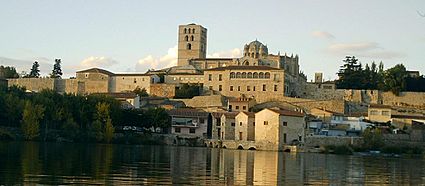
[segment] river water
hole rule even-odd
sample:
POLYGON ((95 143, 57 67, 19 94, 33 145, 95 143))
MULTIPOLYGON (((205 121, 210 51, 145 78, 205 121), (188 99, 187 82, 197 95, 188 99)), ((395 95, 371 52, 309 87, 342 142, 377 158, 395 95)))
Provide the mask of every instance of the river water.
POLYGON ((423 158, 406 158, 372 157, 302 153, 291 153, 264 151, 233 150, 204 148, 159 146, 121 145, 59 143, 17 142, 0 142, 0 185, 31 184, 47 184, 51 185, 66 184, 89 184, 128 185, 132 184, 141 185, 176 184, 205 185, 316 185, 324 184, 339 185, 351 184, 404 185, 425 185, 425 162, 423 158))

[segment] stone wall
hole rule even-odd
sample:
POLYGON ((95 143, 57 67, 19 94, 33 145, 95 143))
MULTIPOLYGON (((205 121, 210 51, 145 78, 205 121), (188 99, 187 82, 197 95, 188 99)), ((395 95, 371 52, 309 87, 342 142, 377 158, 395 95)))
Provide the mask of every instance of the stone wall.
POLYGON ((162 97, 173 98, 175 96, 175 92, 176 86, 171 84, 151 84, 150 89, 150 95, 155 96, 162 97))
POLYGON ((382 103, 386 105, 401 106, 407 106, 412 107, 425 109, 425 92, 401 92, 399 96, 394 95, 392 92, 383 92, 382 95, 382 103))
POLYGON ((55 90, 55 79, 49 78, 19 78, 17 79, 8 79, 8 87, 13 86, 15 85, 20 87, 24 87, 28 90, 36 92, 38 92, 44 89, 53 90, 55 90))
POLYGON ((359 146, 363 144, 363 138, 359 137, 349 137, 331 136, 307 136, 305 139, 305 147, 310 148, 318 147, 322 147, 332 145, 336 146, 349 145, 359 146))
POLYGON ((308 111, 314 108, 324 108, 327 110, 340 113, 345 113, 345 101, 343 100, 315 100, 299 98, 287 97, 275 97, 277 98, 270 97, 269 99, 265 98, 258 100, 257 99, 257 103, 262 104, 256 106, 255 109, 262 108, 266 108, 275 107, 281 105, 288 105, 294 107, 300 107, 307 111, 308 111))
POLYGON ((300 97, 308 99, 321 100, 327 100, 334 99, 332 100, 338 99, 336 100, 341 100, 344 98, 345 94, 345 90, 339 89, 329 89, 319 88, 319 84, 311 83, 306 83, 304 92, 306 92, 300 97))

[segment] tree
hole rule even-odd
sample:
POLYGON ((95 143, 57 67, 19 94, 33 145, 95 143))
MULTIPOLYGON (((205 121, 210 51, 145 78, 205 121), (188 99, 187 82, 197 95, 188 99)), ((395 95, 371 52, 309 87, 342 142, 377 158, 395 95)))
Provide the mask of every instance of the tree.
POLYGON ((132 91, 141 97, 148 97, 149 95, 147 92, 145 88, 140 89, 140 87, 137 87, 132 91))
POLYGON ((405 80, 408 75, 406 69, 403 64, 397 64, 397 65, 391 68, 386 70, 384 73, 384 79, 385 89, 388 91, 392 91, 395 95, 399 95, 400 92, 404 90, 405 90, 405 80))
POLYGON ((363 139, 364 143, 364 147, 371 150, 377 150, 384 146, 384 142, 382 136, 381 131, 378 129, 367 128, 362 134, 363 139))
POLYGON ((344 89, 359 89, 363 88, 362 84, 364 77, 362 73, 362 65, 358 63, 358 59, 353 56, 345 56, 347 57, 343 60, 344 64, 341 67, 338 73, 339 78, 336 82, 336 84, 337 88, 344 89))
POLYGON ((100 102, 96 104, 96 117, 95 115, 96 120, 94 121, 93 126, 95 130, 96 136, 96 138, 99 142, 101 138, 102 139, 109 143, 112 139, 114 134, 114 128, 112 124, 112 120, 110 116, 110 105, 104 102, 100 102))
POLYGON ((23 133, 26 140, 31 140, 38 136, 39 134, 39 124, 40 120, 44 117, 44 112, 45 108, 40 105, 34 105, 29 101, 25 101, 25 106, 23 111, 22 128, 23 133))
POLYGON ((61 78, 61 77, 63 74, 61 68, 61 59, 55 59, 55 63, 53 67, 52 73, 50 74, 50 78, 61 78))
POLYGON ((175 98, 179 98, 184 99, 193 98, 195 96, 199 96, 200 94, 200 87, 202 87, 198 84, 182 84, 184 85, 179 88, 176 88, 175 97, 175 98))
POLYGON ((152 126, 156 128, 158 127, 162 129, 165 129, 170 127, 171 125, 171 121, 170 117, 164 108, 156 108, 154 109, 150 109, 145 112, 148 122, 150 122, 152 126))
POLYGON ((40 76, 39 63, 36 61, 35 61, 32 66, 31 70, 30 71, 29 77, 34 78, 38 78, 40 76))
POLYGON ((0 68, 0 78, 18 78, 19 76, 19 75, 14 67, 5 66, 1 65, 0 68))

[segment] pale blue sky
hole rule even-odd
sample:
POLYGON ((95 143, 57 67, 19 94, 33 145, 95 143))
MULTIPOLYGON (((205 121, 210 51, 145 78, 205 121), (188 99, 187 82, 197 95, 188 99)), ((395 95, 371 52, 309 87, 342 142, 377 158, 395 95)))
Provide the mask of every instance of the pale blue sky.
POLYGON ((139 1, 71 0, 67 1, 47 0, 34 1, 0 0, 0 64, 5 65, 15 64, 19 69, 28 71, 33 60, 40 60, 44 74, 48 74, 55 58, 62 58, 64 71, 70 76, 77 70, 95 65, 114 71, 144 71, 153 67, 159 68, 169 65, 175 57, 172 49, 177 43, 177 29, 179 24, 196 23, 208 28, 208 51, 210 55, 226 57, 237 54, 234 49, 242 48, 244 44, 256 39, 268 45, 270 53, 285 52, 299 54, 301 69, 311 79, 314 72, 318 71, 323 72, 326 79, 334 77, 345 55, 356 55, 363 63, 382 60, 388 67, 398 63, 403 63, 410 69, 425 72, 425 17, 421 17, 417 11, 425 15, 425 0, 363 0, 349 1, 339 0, 255 1, 201 1, 197 0, 187 1, 139 1))

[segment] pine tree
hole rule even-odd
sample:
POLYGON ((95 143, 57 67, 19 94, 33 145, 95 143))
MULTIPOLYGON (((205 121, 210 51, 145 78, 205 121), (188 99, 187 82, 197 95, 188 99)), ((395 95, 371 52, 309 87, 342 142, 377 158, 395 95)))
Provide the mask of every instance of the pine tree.
POLYGON ((63 74, 61 68, 61 59, 55 59, 55 63, 53 67, 52 73, 50 75, 51 78, 61 78, 61 77, 63 74))
POLYGON ((32 78, 38 78, 40 76, 39 63, 36 61, 35 61, 32 66, 31 70, 30 71, 29 77, 32 78))

